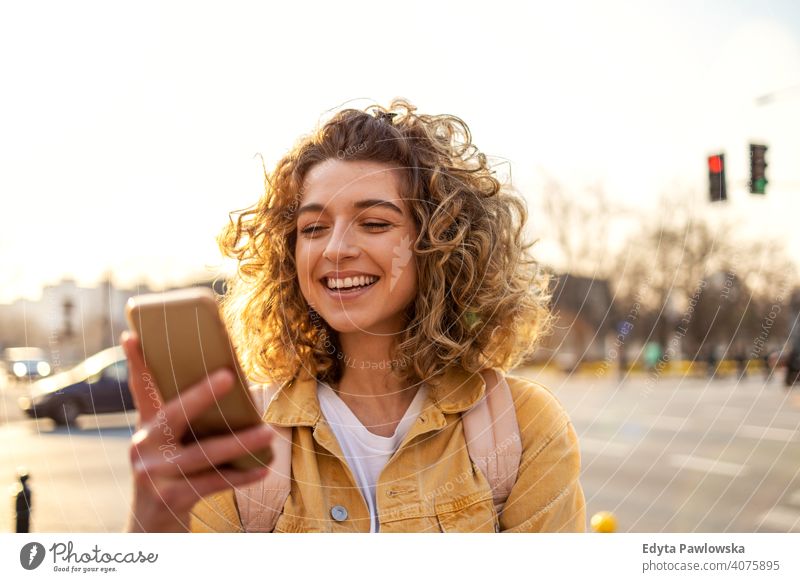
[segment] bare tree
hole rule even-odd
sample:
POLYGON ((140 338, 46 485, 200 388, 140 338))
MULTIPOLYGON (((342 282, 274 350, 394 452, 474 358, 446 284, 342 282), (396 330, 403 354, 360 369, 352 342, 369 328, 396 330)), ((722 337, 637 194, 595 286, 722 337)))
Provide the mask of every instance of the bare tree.
POLYGON ((641 304, 643 313, 641 330, 665 344, 669 335, 679 332, 697 347, 704 341, 732 343, 737 337, 741 341, 755 332, 764 316, 776 302, 788 301, 789 291, 797 282, 796 270, 780 242, 769 237, 747 238, 742 232, 741 224, 713 213, 707 204, 693 207, 687 198, 671 197, 663 200, 658 212, 642 222, 640 229, 630 237, 622 252, 618 255, 611 282, 616 294, 619 312, 627 305, 641 304))
POLYGON ((541 230, 543 237, 553 242, 558 249, 561 259, 557 267, 561 272, 593 278, 607 278, 614 266, 613 253, 611 247, 611 233, 617 222, 625 219, 630 215, 630 211, 622 206, 611 202, 602 187, 596 186, 588 189, 582 194, 568 192, 556 180, 550 179, 545 184, 542 200, 544 220, 541 230))

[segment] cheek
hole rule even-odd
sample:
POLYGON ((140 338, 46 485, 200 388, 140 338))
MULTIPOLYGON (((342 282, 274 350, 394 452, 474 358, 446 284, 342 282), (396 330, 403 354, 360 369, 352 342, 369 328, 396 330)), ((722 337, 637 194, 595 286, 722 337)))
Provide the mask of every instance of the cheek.
POLYGON ((301 245, 297 245, 295 251, 295 258, 297 277, 301 291, 306 297, 310 289, 311 282, 309 279, 311 275, 309 258, 307 250, 301 245))
POLYGON ((415 262, 413 258, 401 269, 403 269, 399 279, 397 289, 404 304, 416 297, 418 289, 418 282, 415 262))
POLYGON ((298 280, 299 288, 302 295, 307 299, 308 299, 309 295, 309 287, 306 283, 304 277, 300 276, 299 275, 298 280))

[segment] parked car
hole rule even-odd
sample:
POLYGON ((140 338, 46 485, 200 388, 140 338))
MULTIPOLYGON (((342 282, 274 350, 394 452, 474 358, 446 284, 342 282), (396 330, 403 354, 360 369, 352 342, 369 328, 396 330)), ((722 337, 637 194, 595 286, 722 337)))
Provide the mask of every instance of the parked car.
POLYGON ((37 381, 31 385, 29 395, 18 399, 19 407, 31 418, 50 418, 60 425, 73 425, 79 415, 118 412, 134 409, 134 403, 128 387, 128 366, 122 346, 115 346, 92 356, 72 369, 37 381))
POLYGON ((3 355, 3 359, 5 363, 4 367, 11 379, 18 380, 24 378, 36 379, 49 376, 52 370, 43 350, 36 347, 12 347, 6 349, 3 355))

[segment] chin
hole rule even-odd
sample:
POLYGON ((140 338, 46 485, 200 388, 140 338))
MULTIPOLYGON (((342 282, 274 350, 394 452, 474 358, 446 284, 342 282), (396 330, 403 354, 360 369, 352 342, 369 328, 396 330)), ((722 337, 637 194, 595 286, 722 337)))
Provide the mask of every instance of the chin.
POLYGON ((356 317, 349 317, 345 314, 340 313, 333 317, 327 317, 323 314, 321 314, 329 326, 335 331, 340 334, 345 333, 366 332, 376 323, 371 320, 366 320, 356 317))
POLYGON ((321 316, 329 326, 339 334, 344 334, 359 333, 368 335, 383 336, 390 335, 398 332, 398 326, 403 327, 396 316, 388 318, 378 318, 361 314, 355 313, 349 315, 344 312, 339 312, 330 317, 326 317, 326 314, 320 313, 321 316))

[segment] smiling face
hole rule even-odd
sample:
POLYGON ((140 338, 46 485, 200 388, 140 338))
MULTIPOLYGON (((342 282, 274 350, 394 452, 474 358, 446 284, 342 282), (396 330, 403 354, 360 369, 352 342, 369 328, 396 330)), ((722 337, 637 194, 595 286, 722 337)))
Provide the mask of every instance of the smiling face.
POLYGON ((300 288, 307 302, 338 333, 359 332, 385 335, 396 334, 406 327, 405 309, 415 298, 417 291, 416 267, 412 249, 417 230, 409 208, 402 196, 399 170, 379 162, 327 160, 311 168, 304 181, 303 196, 297 211, 297 238, 295 253, 300 288))

